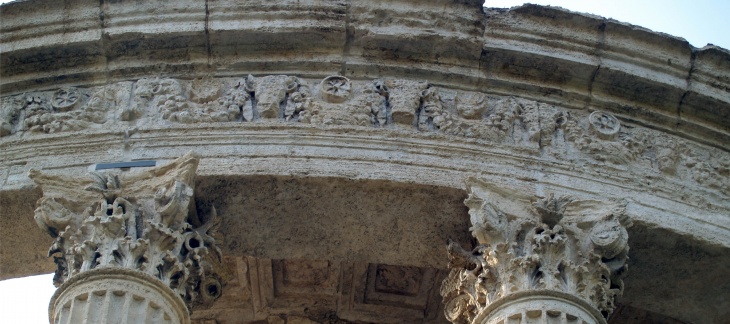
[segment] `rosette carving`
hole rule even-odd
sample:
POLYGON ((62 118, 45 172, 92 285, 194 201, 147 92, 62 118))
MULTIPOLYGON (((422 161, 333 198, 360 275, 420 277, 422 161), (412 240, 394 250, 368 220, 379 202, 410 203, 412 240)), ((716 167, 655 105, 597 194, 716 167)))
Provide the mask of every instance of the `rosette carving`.
POLYGON ((75 105, 79 102, 80 95, 77 89, 73 88, 67 88, 65 89, 60 89, 55 92, 52 99, 51 104, 57 111, 67 111, 73 109, 75 105))
MULTIPOLYGON (((616 300, 623 292, 622 274, 627 270, 628 248, 628 235, 625 227, 630 225, 625 214, 625 204, 620 202, 585 200, 576 200, 568 196, 537 199, 516 191, 497 187, 473 178, 468 181, 470 194, 466 201, 472 224, 472 233, 479 243, 473 250, 468 251, 452 241, 448 245, 450 274, 443 283, 441 293, 444 298, 446 317, 454 323, 491 323, 490 313, 498 310, 509 318, 516 318, 523 315, 509 313, 508 304, 529 295, 531 300, 545 296, 552 301, 541 305, 555 304, 554 299, 565 299, 569 305, 577 304, 595 317, 587 322, 604 322, 614 309, 616 300)), ((582 317, 571 313, 572 307, 534 310, 551 314, 565 313, 566 318, 582 317)), ((522 311, 530 305, 520 304, 522 311)))
POLYGON ((329 76, 322 80, 320 84, 320 89, 322 98, 326 101, 332 103, 340 103, 345 101, 350 95, 352 91, 351 81, 345 77, 336 75, 334 76, 329 76))
POLYGON ((167 165, 151 169, 127 176, 109 173, 94 173, 90 179, 80 179, 49 175, 33 170, 28 175, 43 189, 44 195, 38 202, 35 217, 39 226, 49 232, 55 239, 49 251, 49 256, 53 256, 57 266, 53 284, 60 285, 74 276, 94 269, 107 268, 123 268, 138 271, 158 279, 178 294, 189 304, 208 304, 219 296, 225 275, 222 266, 222 254, 216 243, 218 220, 214 208, 205 223, 195 215, 193 201, 193 185, 198 159, 190 153, 167 165))

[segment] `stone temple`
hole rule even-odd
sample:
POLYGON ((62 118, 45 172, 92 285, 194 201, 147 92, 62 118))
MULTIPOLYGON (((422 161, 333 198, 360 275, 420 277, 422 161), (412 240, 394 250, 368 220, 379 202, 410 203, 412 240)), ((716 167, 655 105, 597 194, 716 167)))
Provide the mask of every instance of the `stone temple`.
POLYGON ((694 49, 685 40, 612 20, 533 4, 509 9, 482 8, 482 1, 224 0, 139 1, 31 0, 4 4, 0 12, 0 280, 55 271, 56 292, 49 305, 49 319, 59 323, 728 323, 730 312, 730 51, 713 45, 694 49))

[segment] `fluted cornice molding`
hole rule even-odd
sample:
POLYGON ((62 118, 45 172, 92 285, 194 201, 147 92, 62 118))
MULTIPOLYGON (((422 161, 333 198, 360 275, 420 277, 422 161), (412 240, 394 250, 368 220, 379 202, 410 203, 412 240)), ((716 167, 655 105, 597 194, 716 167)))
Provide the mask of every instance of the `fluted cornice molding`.
POLYGON ((48 174, 32 169, 28 175, 43 189, 43 196, 37 203, 35 218, 37 224, 55 238, 49 252, 57 265, 54 284, 59 285, 80 274, 98 269, 117 268, 132 270, 158 280, 182 297, 188 305, 210 303, 221 294, 222 284, 226 276, 222 266, 222 256, 215 239, 218 220, 214 210, 205 223, 197 216, 194 204, 193 193, 195 174, 199 160, 191 152, 169 164, 138 172, 120 173, 92 173, 91 178, 76 178, 48 174))
POLYGON ((627 269, 628 249, 628 235, 625 227, 631 225, 625 214, 625 203, 618 201, 579 200, 569 196, 550 196, 541 198, 520 191, 502 187, 471 177, 467 182, 470 194, 464 203, 468 206, 472 225, 470 230, 479 244, 471 251, 466 251, 453 241, 448 244, 451 272, 441 287, 447 318, 455 323, 496 323, 501 318, 513 318, 551 316, 568 320, 579 319, 589 322, 604 323, 615 307, 616 300, 623 292, 622 276, 627 269))

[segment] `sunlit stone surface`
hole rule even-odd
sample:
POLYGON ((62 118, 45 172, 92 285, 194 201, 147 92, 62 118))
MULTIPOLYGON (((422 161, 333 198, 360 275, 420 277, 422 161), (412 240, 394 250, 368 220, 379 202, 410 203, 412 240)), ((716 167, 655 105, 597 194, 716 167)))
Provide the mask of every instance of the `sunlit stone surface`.
MULTIPOLYGON (((445 322, 452 309, 442 303, 443 281, 456 272, 474 271, 468 263, 449 271, 446 243, 450 238, 473 258, 499 246, 521 252, 489 259, 513 262, 545 258, 547 250, 565 261, 551 272, 543 261, 532 286, 509 291, 489 303, 478 294, 467 321, 489 322, 532 319, 620 323, 724 322, 730 315, 730 147, 730 52, 718 47, 693 48, 684 40, 615 21, 549 7, 526 5, 508 10, 482 8, 482 1, 148 1, 28 0, 2 5, 0 22, 0 279, 54 271, 59 266, 47 257, 49 246, 62 263, 61 280, 126 263, 152 279, 175 292, 130 301, 172 298, 155 304, 172 318, 189 316, 192 323, 445 322), (214 281, 184 262, 200 241, 170 251, 189 273, 176 284, 162 280, 150 257, 123 258, 122 252, 104 254, 93 220, 122 219, 125 226, 115 244, 128 243, 130 255, 146 255, 130 243, 149 239, 152 230, 141 217, 159 212, 172 191, 189 198, 170 218, 190 225, 171 228, 171 235, 190 236, 218 215, 219 274, 214 281), (167 173, 156 171, 192 151, 200 163, 187 186, 143 184, 145 195, 109 190, 110 179, 132 179, 147 172, 153 184, 167 173), (485 201, 503 212, 505 224, 529 224, 515 239, 474 221, 471 177, 505 198, 485 201), (566 274, 571 269, 609 269, 600 280, 579 280, 566 274), (155 167, 96 168, 100 163, 154 161, 155 167), (568 284, 605 289, 605 296, 557 286, 568 284), (535 203, 571 198, 564 211, 535 203), (49 200, 49 191, 74 184, 73 194, 58 194, 49 200), (94 192, 90 171, 108 187, 94 192), (37 210, 48 210, 40 230, 34 219, 37 210), (112 214, 95 213, 102 197, 112 214), (217 297, 197 302, 188 291, 217 297), (60 181, 36 184, 39 175, 60 181), (600 206, 622 206, 616 215, 600 206), (58 220, 73 214, 73 227, 58 220)), ((62 314, 64 307, 119 294, 69 289, 54 300, 62 314)), ((492 264, 464 278, 471 287, 493 287, 510 282, 500 276, 485 286, 474 283, 492 264)))

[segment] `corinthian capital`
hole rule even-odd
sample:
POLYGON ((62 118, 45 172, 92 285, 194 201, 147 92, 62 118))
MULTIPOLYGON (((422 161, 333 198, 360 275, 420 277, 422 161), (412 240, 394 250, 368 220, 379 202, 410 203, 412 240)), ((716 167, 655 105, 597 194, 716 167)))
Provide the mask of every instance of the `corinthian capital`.
POLYGON ((469 196, 466 200, 472 225, 471 230, 479 245, 471 251, 467 251, 451 241, 448 246, 451 272, 442 285, 441 293, 444 298, 446 317, 454 323, 523 323, 542 318, 544 322, 555 319, 563 323, 604 323, 615 307, 615 300, 623 291, 622 274, 627 270, 628 236, 625 226, 630 225, 625 214, 625 203, 613 201, 579 200, 566 196, 556 197, 552 194, 543 198, 531 196, 519 191, 496 186, 471 177, 468 181, 469 196))
POLYGON ((51 175, 31 170, 29 176, 43 189, 43 197, 38 201, 35 216, 35 221, 55 239, 48 253, 53 256, 57 266, 54 283, 58 286, 90 272, 104 273, 127 274, 141 278, 157 279, 163 286, 168 287, 189 305, 193 303, 209 303, 220 295, 222 278, 221 253, 214 239, 218 222, 214 210, 204 225, 199 218, 194 205, 193 188, 198 159, 189 153, 169 164, 142 171, 123 173, 94 173, 88 179, 51 175))

